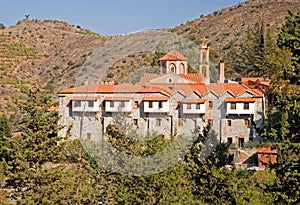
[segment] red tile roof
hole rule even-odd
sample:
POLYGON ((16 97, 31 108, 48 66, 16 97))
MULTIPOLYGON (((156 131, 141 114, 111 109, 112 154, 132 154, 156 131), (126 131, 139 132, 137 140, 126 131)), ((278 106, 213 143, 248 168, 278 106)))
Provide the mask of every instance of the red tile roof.
POLYGON ((145 101, 168 101, 169 99, 169 97, 161 96, 146 96, 142 99, 145 101))
POLYGON ((258 78, 241 78, 241 82, 244 83, 248 83, 249 81, 254 82, 258 81, 256 80, 260 81, 264 81, 264 78, 260 78, 256 77, 258 78))
POLYGON ((21 131, 17 132, 13 132, 12 134, 12 137, 16 137, 24 135, 25 133, 21 131))
POLYGON ((205 103, 206 101, 206 99, 183 99, 182 102, 185 103, 205 103))
POLYGON ((190 73, 188 74, 178 74, 178 76, 179 76, 186 79, 197 83, 204 84, 203 77, 203 75, 201 74, 194 73, 190 73))
POLYGON ((59 108, 57 107, 51 107, 47 110, 50 112, 54 111, 58 111, 59 108))
POLYGON ((108 96, 110 97, 105 97, 104 100, 107 101, 128 101, 132 99, 130 97, 126 97, 112 96, 108 96))
POLYGON ((257 95, 255 96, 253 97, 263 97, 264 94, 263 93, 260 89, 251 89, 251 91, 252 91, 257 95))
POLYGON ((263 147, 259 148, 256 152, 259 153, 272 153, 277 154, 277 150, 275 149, 271 149, 271 147, 263 147))
POLYGON ((171 51, 159 59, 161 61, 165 61, 169 60, 172 61, 170 60, 179 61, 185 61, 189 60, 185 57, 179 52, 175 50, 173 50, 171 51))
POLYGON ((98 100, 99 98, 99 96, 74 96, 70 98, 72 99, 70 100, 88 100, 90 101, 94 100, 98 100))
POLYGON ((169 95, 171 93, 169 93, 165 90, 156 86, 145 86, 129 84, 122 84, 118 85, 86 85, 68 89, 59 92, 59 94, 63 94, 82 93, 161 93, 165 95, 169 95))
MULTIPOLYGON (((171 75, 175 75, 190 81, 201 84, 204 84, 203 77, 203 76, 204 75, 195 73, 191 73, 184 75, 186 74, 174 74, 172 73, 171 75)), ((171 74, 153 74, 145 73, 140 80, 141 83, 146 82, 148 82, 152 81, 152 80, 166 75, 170 75, 171 74)))
POLYGON ((224 101, 229 102, 251 102, 252 103, 256 101, 256 99, 254 98, 226 98, 226 100, 224 101))

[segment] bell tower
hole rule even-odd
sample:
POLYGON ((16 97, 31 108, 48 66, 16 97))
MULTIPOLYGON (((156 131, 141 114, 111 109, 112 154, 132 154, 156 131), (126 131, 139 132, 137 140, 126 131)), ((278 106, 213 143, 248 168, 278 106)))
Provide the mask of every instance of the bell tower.
POLYGON ((167 74, 171 73, 178 74, 184 74, 186 75, 188 71, 188 65, 187 61, 188 59, 182 55, 182 54, 175 50, 174 50, 170 52, 166 54, 166 55, 159 59, 160 63, 161 70, 161 74, 167 74))
POLYGON ((208 48, 207 43, 205 40, 200 46, 200 56, 199 69, 199 73, 204 75, 205 74, 205 84, 210 84, 210 77, 209 64, 210 66, 209 59, 209 46, 208 48), (204 72, 205 70, 205 73, 202 73, 204 72))

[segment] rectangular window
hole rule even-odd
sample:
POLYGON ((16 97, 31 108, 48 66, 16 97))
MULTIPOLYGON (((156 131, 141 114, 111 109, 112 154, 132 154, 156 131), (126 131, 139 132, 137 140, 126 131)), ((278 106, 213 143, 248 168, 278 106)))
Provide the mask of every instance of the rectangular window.
POLYGON ((230 108, 233 110, 237 109, 236 108, 236 103, 231 102, 230 104, 230 108))
POLYGON ((81 107, 81 101, 77 100, 75 101, 74 102, 74 107, 81 107))
POLYGON ((233 137, 228 137, 227 140, 228 143, 232 144, 233 143, 232 138, 233 137))
POLYGON ((161 119, 156 119, 156 126, 161 126, 161 119))
POLYGON ((196 105, 196 109, 198 109, 199 111, 200 107, 200 103, 197 103, 196 105))
POLYGON ((114 101, 110 101, 110 107, 114 107, 114 101))
POLYGON ((244 104, 244 110, 249 110, 249 104, 250 103, 246 102, 244 104))
POLYGON ((133 119, 133 124, 134 126, 138 126, 138 119, 133 119))
POLYGON ((238 146, 239 148, 244 147, 244 138, 238 138, 238 146))
POLYGON ((87 140, 91 140, 91 133, 87 133, 86 138, 87 140))
POLYGON ((88 101, 88 107, 94 107, 94 101, 88 101))
POLYGON ((153 102, 151 101, 149 101, 149 108, 153 108, 153 102))
POLYGON ((232 125, 232 121, 231 120, 227 120, 227 126, 231 126, 232 125))
POLYGON ((126 107, 125 106, 125 101, 120 101, 119 107, 122 108, 126 107))
POLYGON ((191 109, 191 104, 189 102, 187 105, 187 109, 191 109))
POLYGON ((208 105, 211 110, 213 107, 213 102, 211 101, 209 101, 208 105))
POLYGON ((163 108, 163 101, 159 101, 159 108, 163 108))

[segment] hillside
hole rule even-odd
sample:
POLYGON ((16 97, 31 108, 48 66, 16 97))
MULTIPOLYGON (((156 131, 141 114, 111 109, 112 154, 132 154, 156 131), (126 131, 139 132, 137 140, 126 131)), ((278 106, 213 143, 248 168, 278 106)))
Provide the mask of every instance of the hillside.
POLYGON ((229 46, 230 41, 245 41, 247 28, 258 22, 260 16, 263 16, 266 28, 277 34, 284 20, 288 10, 297 11, 300 7, 300 1, 296 0, 251 0, 228 8, 221 9, 210 14, 170 29, 144 31, 139 33, 115 37, 101 36, 90 31, 82 29, 78 26, 71 26, 66 23, 52 20, 45 21, 31 20, 22 20, 15 25, 4 29, 0 29, 0 85, 1 101, 0 112, 13 113, 15 108, 12 104, 20 98, 20 90, 25 85, 33 86, 37 81, 51 91, 54 98, 58 91, 78 84, 108 81, 120 82, 130 73, 142 66, 150 66, 154 55, 154 51, 157 47, 157 42, 164 45, 166 51, 172 49, 173 35, 177 34, 183 38, 191 40, 197 45, 205 38, 211 46, 212 60, 216 63, 224 56, 229 46), (77 78, 82 80, 77 82, 77 78))
POLYGON ((0 73, 1 85, 0 90, 2 98, 0 110, 13 111, 12 102, 20 98, 19 92, 23 85, 34 85, 37 81, 48 89, 54 93, 63 88, 68 87, 74 84, 74 80, 73 76, 84 62, 89 55, 93 52, 94 48, 98 47, 112 37, 104 37, 86 30, 73 26, 68 25, 67 23, 49 20, 41 22, 36 20, 26 20, 19 22, 14 26, 0 30, 0 73))
POLYGON ((296 12, 300 10, 300 0, 250 0, 231 7, 218 10, 206 16, 202 16, 198 19, 186 23, 169 30, 197 42, 201 42, 202 39, 207 39, 213 52, 219 58, 224 55, 229 47, 230 41, 240 42, 244 42, 246 38, 246 34, 248 27, 253 27, 262 15, 266 29, 270 29, 275 34, 279 33, 281 25, 284 23, 287 13, 287 9, 296 12))

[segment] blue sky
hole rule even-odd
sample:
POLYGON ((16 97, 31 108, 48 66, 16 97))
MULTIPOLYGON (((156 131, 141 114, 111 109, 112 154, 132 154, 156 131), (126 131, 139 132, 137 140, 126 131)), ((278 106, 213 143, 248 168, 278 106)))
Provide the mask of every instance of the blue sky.
POLYGON ((83 28, 88 29, 103 35, 116 35, 135 32, 147 29, 166 28, 174 27, 186 22, 200 17, 201 14, 206 15, 216 10, 237 4, 245 0, 84 0, 10 0, 1 3, 0 23, 4 23, 5 26, 15 25, 17 21, 23 19, 26 14, 30 14, 30 19, 36 19, 43 20, 48 19, 65 21, 72 25, 79 25, 83 28))

